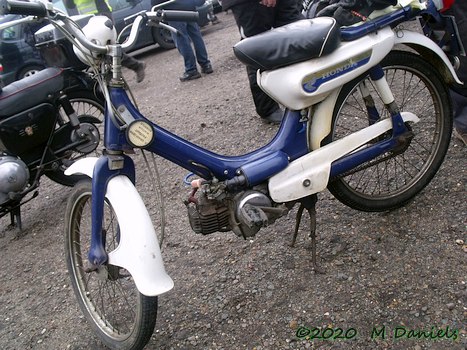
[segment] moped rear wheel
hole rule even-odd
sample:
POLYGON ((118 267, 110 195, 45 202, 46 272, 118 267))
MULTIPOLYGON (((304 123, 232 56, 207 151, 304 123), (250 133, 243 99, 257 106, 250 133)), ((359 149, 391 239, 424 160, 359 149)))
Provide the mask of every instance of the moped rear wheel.
MULTIPOLYGON (((400 152, 389 152, 352 170, 332 180, 327 188, 341 202, 355 209, 365 211, 385 211, 401 207, 422 190, 432 180, 442 163, 449 145, 452 129, 452 112, 449 91, 435 67, 421 59, 418 55, 404 51, 392 51, 381 63, 391 90, 401 111, 412 112, 421 119, 418 123, 410 123, 409 128, 414 134, 413 138, 400 152)), ((364 74, 345 85, 340 92, 333 115, 332 133, 322 142, 327 144, 368 126, 370 121, 365 103, 362 97, 361 88, 363 83, 370 93, 381 118, 388 118, 389 114, 378 95, 368 75, 364 74)))
MULTIPOLYGON (((117 266, 107 265, 97 268, 90 267, 87 257, 90 245, 91 229, 91 181, 87 180, 78 183, 68 201, 66 212, 66 226, 65 245, 66 261, 71 280, 72 287, 77 298, 82 311, 94 330, 105 345, 113 349, 142 349, 148 342, 154 330, 157 314, 157 297, 151 297, 145 296, 138 292, 132 277, 126 270, 117 266)), ((110 203, 106 198, 103 226, 106 233, 106 247, 109 252, 117 247, 119 239, 119 223, 110 203)))

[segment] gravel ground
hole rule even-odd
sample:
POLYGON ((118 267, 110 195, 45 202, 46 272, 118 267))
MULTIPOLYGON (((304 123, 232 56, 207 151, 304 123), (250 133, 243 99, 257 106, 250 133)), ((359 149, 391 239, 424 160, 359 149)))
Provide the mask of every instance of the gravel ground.
MULTIPOLYGON (((317 206, 318 258, 326 274, 313 274, 311 267, 310 241, 301 229, 295 248, 289 246, 295 221, 295 209, 272 226, 260 231, 252 241, 245 241, 230 233, 217 233, 207 236, 196 235, 190 229, 183 203, 189 193, 182 183, 187 171, 160 160, 168 222, 163 251, 167 271, 174 280, 176 288, 160 297, 157 327, 147 349, 407 349, 459 350, 467 348, 467 250, 466 161, 466 148, 457 140, 453 139, 444 164, 430 185, 413 201, 403 208, 387 213, 374 214, 358 212, 342 205, 327 192, 322 192, 317 206), (330 327, 338 340, 300 340, 295 334, 316 328, 330 327), (413 338, 416 331, 432 332, 429 339, 413 338)), ((40 196, 23 207, 23 231, 7 230, 7 217, 0 220, 0 349, 104 349, 82 316, 72 291, 64 259, 64 207, 71 190, 43 179, 40 196)), ((215 72, 196 81, 181 83, 177 80, 183 70, 182 58, 176 50, 164 51, 156 48, 137 54, 148 63, 146 80, 140 84, 135 83, 132 72, 126 72, 142 111, 166 128, 203 146, 223 154, 239 154, 253 149, 268 142, 276 131, 275 127, 263 125, 255 114, 244 67, 234 58, 231 47, 239 40, 232 14, 220 13, 221 23, 202 29, 215 72)), ((145 176, 141 175, 138 183, 149 203, 151 194, 145 176)))

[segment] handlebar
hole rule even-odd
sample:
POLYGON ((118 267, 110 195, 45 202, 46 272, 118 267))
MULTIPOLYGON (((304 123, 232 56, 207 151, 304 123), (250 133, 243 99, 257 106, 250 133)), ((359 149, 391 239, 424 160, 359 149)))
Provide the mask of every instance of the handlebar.
MULTIPOLYGON (((86 37, 81 30, 70 18, 59 9, 53 7, 53 4, 48 2, 32 2, 13 0, 0 0, 0 14, 15 14, 35 16, 39 18, 47 18, 53 22, 60 19, 65 30, 72 34, 74 45, 83 47, 94 53, 103 54, 109 53, 109 47, 96 44, 86 37)), ((154 6, 150 12, 142 11, 136 14, 136 18, 131 26, 130 34, 126 40, 121 46, 123 50, 129 49, 136 41, 139 31, 140 26, 148 20, 155 25, 163 27, 176 32, 176 30, 166 24, 159 22, 168 21, 197 21, 199 16, 198 12, 190 11, 164 10, 158 6, 154 6)), ((172 1, 169 1, 160 5, 168 4, 172 1)), ((130 19, 135 16, 131 16, 130 19)))
POLYGON ((37 19, 37 17, 33 16, 26 16, 28 17, 23 17, 18 19, 2 23, 1 25, 0 23, 0 30, 2 30, 6 28, 15 26, 19 24, 26 23, 30 23, 37 22, 41 21, 41 19, 37 19))
MULTIPOLYGON (((166 21, 197 21, 199 16, 198 12, 188 11, 166 10, 158 10, 155 12, 144 12, 139 13, 131 26, 131 31, 126 40, 121 46, 125 50, 126 50, 133 46, 139 33, 139 29, 142 23, 149 19, 152 23, 156 23, 157 26, 167 29, 176 33, 176 29, 164 23, 159 22, 166 21)), ((129 19, 126 17, 125 21, 129 19)))
POLYGON ((199 12, 186 11, 168 10, 164 10, 163 15, 163 20, 168 21, 173 21, 190 22, 194 22, 198 21, 199 16, 199 12))
POLYGON ((198 21, 199 17, 199 13, 195 11, 166 10, 161 10, 155 11, 154 8, 149 12, 145 11, 141 11, 130 16, 124 18, 124 23, 129 24, 133 23, 134 19, 139 16, 146 16, 152 20, 161 21, 173 21, 190 22, 194 22, 198 21))
POLYGON ((0 0, 0 14, 4 15, 5 14, 31 15, 41 17, 46 17, 48 10, 45 4, 41 2, 31 2, 12 0, 0 0))

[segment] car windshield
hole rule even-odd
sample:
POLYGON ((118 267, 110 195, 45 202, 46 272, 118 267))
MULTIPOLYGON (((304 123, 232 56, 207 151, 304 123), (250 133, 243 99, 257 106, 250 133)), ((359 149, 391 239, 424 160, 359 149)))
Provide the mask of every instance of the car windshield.
MULTIPOLYGON (((136 4, 140 3, 142 1, 140 0, 131 1, 123 0, 109 0, 108 2, 111 7, 113 12, 123 9, 130 8, 134 8, 136 4)), ((74 12, 66 8, 64 3, 63 0, 53 0, 53 6, 60 9, 61 10, 66 13, 71 14, 69 15, 78 14, 76 13, 71 13, 74 12)))
MULTIPOLYGON (((4 41, 19 40, 22 34, 21 29, 21 24, 17 24, 6 28, 2 30, 0 30, 0 40, 4 41)), ((14 15, 8 15, 6 16, 1 16, 0 19, 0 23, 3 23, 12 21, 21 17, 14 15)))
POLYGON ((53 0, 53 6, 57 8, 66 13, 68 13, 62 0, 53 0))

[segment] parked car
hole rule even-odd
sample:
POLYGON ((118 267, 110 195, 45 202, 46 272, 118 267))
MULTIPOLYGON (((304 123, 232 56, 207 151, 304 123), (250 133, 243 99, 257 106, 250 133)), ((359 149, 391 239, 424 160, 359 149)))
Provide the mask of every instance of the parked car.
MULTIPOLYGON (((35 73, 50 64, 50 60, 45 60, 41 55, 40 50, 34 47, 33 41, 27 40, 29 30, 28 25, 23 23, 12 26, 0 31, 0 84, 5 85, 35 73)), ((137 41, 131 50, 136 50, 157 44, 164 49, 171 49, 175 47, 170 31, 160 28, 152 26, 146 26, 141 28, 137 41)), ((151 9, 151 0, 134 0, 129 2, 126 0, 108 0, 112 8, 113 15, 117 32, 119 32, 125 27, 124 18, 128 17, 140 11, 151 9)), ((198 25, 203 26, 209 24, 212 18, 210 16, 213 12, 213 0, 207 0, 202 6, 197 8, 199 15, 198 25)), ((71 15, 78 15, 77 9, 66 9, 63 0, 53 0, 54 6, 59 8, 71 15)), ((21 18, 19 15, 6 15, 0 17, 0 24, 21 18)), ((129 33, 127 30, 122 36, 123 41, 129 33)), ((40 29, 37 26, 35 30, 40 29)))
MULTIPOLYGON (((156 43, 161 47, 165 49, 171 49, 175 47, 172 37, 171 32, 163 28, 151 26, 147 26, 141 28, 137 41, 132 49, 132 51, 152 45, 156 43)), ((124 18, 129 16, 141 10, 147 10, 151 8, 152 0, 136 0, 140 1, 135 7, 127 6, 130 4, 125 0, 108 0, 111 5, 116 28, 119 34, 124 27, 124 18)), ((201 6, 197 8, 199 15, 198 23, 200 27, 202 27, 210 23, 209 14, 213 12, 212 0, 208 0, 201 6)), ((129 31, 126 31, 122 37, 122 41, 129 35, 129 31)))
MULTIPOLYGON (((27 24, 16 24, 10 27, 0 30, 0 79, 2 85, 6 85, 12 82, 33 74, 41 70, 46 66, 39 52, 34 46, 31 29, 27 24), (31 41, 27 40, 29 37, 31 41)), ((0 24, 13 21, 22 17, 18 15, 5 15, 0 17, 0 24)), ((36 25, 35 30, 40 29, 36 25)))
MULTIPOLYGON (((107 0, 112 9, 112 14, 117 32, 120 33, 126 25, 124 19, 141 11, 151 9, 154 2, 154 0, 107 0)), ((130 51, 133 51, 156 44, 165 49, 171 49, 175 47, 170 31, 159 27, 149 26, 145 26, 140 29, 137 41, 130 51)), ((203 5, 197 8, 199 15, 198 24, 202 27, 210 23, 210 14, 214 13, 212 0, 207 0, 203 5)), ((62 0, 53 0, 54 6, 59 7, 65 10, 65 7, 62 0)), ((71 15, 77 15, 78 13, 76 9, 66 9, 67 13, 71 15)), ((126 30, 121 37, 122 42, 129 34, 129 30, 126 30)))

